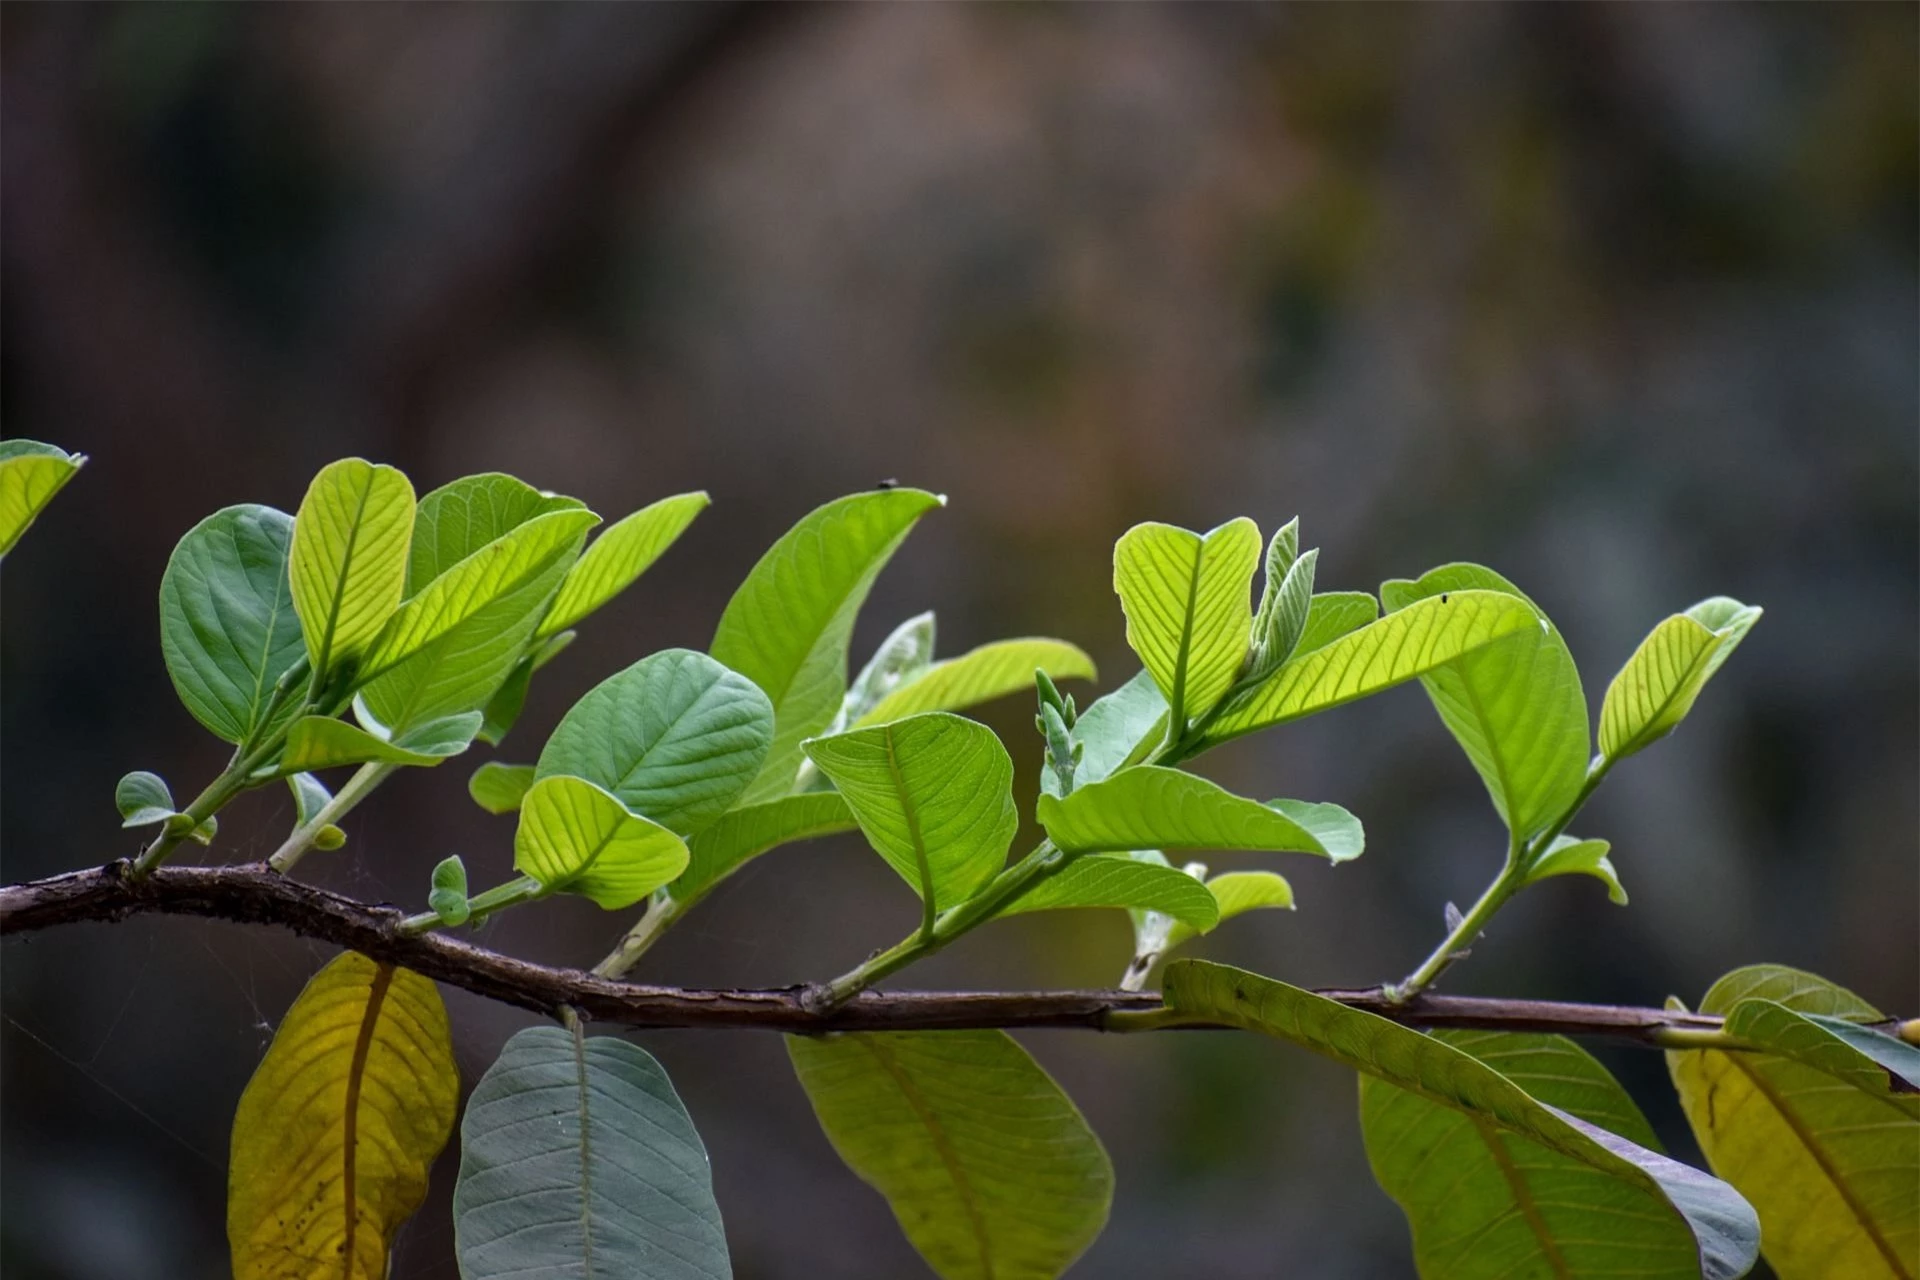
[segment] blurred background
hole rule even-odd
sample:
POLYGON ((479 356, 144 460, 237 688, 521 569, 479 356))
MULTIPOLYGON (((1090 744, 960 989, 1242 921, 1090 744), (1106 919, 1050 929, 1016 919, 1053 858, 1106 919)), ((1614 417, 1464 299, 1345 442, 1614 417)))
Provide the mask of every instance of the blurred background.
MULTIPOLYGON (((14 882, 133 852, 111 804, 118 775, 152 767, 190 795, 225 757, 174 700, 157 645, 155 591, 173 541, 213 508, 248 499, 293 509, 314 469, 348 453, 402 465, 422 492, 464 473, 503 468, 617 517, 669 492, 708 488, 715 507, 542 678, 501 759, 525 760, 581 691, 656 647, 706 645, 729 592, 771 539, 817 503, 890 477, 950 494, 882 576, 858 632, 856 662, 902 617, 934 607, 947 654, 1008 634, 1059 634, 1094 652, 1109 688, 1133 672, 1110 582, 1110 544, 1134 521, 1302 520, 1325 588, 1365 588, 1457 558, 1493 564, 1553 614, 1582 665, 1590 702, 1655 621, 1711 593, 1765 604, 1768 616, 1675 737, 1619 769, 1576 828, 1612 840, 1631 908, 1587 880, 1548 883, 1509 907, 1448 990, 1653 1003, 1763 959, 1812 968, 1893 1012, 1917 1014, 1917 511, 1916 46, 1912 5, 1227 6, 9 5, 0 10, 0 427, 94 457, 5 565, 2 875, 14 882)), ((275 931, 148 917, 9 940, 0 956, 0 1265, 12 1280, 223 1275, 226 1138, 235 1101, 289 1002, 330 951, 275 931)), ((1401 1216, 1367 1176, 1349 1073, 1252 1036, 1023 1037, 1088 1112, 1119 1169, 1113 1220, 1076 1275, 1401 1277, 1412 1267, 1401 1216)), ((1368 856, 1340 870, 1283 858, 1301 909, 1239 920, 1194 950, 1306 983, 1360 985, 1403 975, 1498 867, 1503 835, 1478 782, 1415 687, 1218 751, 1203 767, 1236 790, 1342 802, 1368 822, 1368 856)), ((771 1035, 664 1032, 637 1037, 669 1066, 708 1143, 741 1278, 921 1275, 883 1202, 836 1163, 771 1035)), ((856 837, 789 849, 743 872, 650 956, 639 977, 695 985, 775 985, 830 976, 913 927, 916 901, 856 837)), ((420 904, 432 863, 457 850, 486 884, 509 865, 511 824, 476 810, 462 787, 479 754, 391 781, 300 874, 370 899, 420 904)), ((1002 922, 910 973, 909 986, 1111 985, 1129 954, 1124 915, 1081 911, 1002 922)), ((485 935, 499 948, 552 963, 591 964, 627 920, 561 901, 513 913, 485 935)), ((452 1277, 449 1158, 397 1251, 395 1277, 452 1277)), ((277 788, 236 805, 208 859, 257 860, 280 841, 292 806, 277 788)), ((448 991, 468 1086, 527 1016, 448 991)), ((1680 1155, 1697 1160, 1655 1054, 1600 1047, 1680 1155)), ((1026 698, 981 713, 1010 739, 1030 802, 1039 755, 1026 698)))

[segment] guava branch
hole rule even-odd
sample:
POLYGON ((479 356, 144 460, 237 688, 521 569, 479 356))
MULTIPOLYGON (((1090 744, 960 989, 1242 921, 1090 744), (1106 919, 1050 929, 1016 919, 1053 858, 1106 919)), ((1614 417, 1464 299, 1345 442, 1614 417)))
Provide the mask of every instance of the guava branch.
MULTIPOLYGON (((704 990, 638 984, 519 960, 443 933, 407 934, 399 928, 407 913, 396 907, 363 903, 280 875, 261 864, 232 867, 161 867, 142 880, 131 879, 129 862, 118 863, 0 888, 0 935, 13 936, 68 924, 116 922, 137 914, 179 915, 287 928, 302 936, 348 948, 494 1000, 550 1015, 570 1006, 591 1019, 641 1028, 732 1028, 798 1032, 1060 1027, 1100 1030, 1119 1029, 1110 1015, 1147 1013, 1162 1007, 1155 993, 1108 990, 1005 992, 864 992, 830 1014, 815 1013, 802 1002, 804 987, 764 990, 704 990)), ((1602 1036, 1654 1047, 1721 1030, 1719 1017, 1651 1008, 1425 994, 1394 1006, 1377 990, 1321 990, 1322 995, 1412 1026, 1493 1029, 1602 1036)))

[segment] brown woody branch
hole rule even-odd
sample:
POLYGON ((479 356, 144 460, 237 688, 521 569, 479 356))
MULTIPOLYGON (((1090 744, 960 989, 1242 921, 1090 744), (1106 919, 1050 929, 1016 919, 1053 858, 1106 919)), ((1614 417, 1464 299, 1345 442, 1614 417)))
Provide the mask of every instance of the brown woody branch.
MULTIPOLYGON (((1150 1011, 1161 1006, 1155 993, 1108 990, 1013 992, 865 992, 837 1011, 821 1015, 802 1005, 802 987, 770 990, 697 990, 636 984, 518 960, 445 934, 407 934, 399 928, 406 913, 389 905, 368 905, 279 875, 260 864, 235 867, 162 867, 140 882, 128 878, 129 862, 120 862, 0 889, 0 935, 21 934, 64 924, 117 921, 139 913, 161 913, 284 926, 303 936, 339 945, 492 999, 550 1015, 570 1006, 597 1020, 644 1028, 706 1027, 794 1031, 1068 1027, 1107 1030, 1109 1013, 1150 1011)), ((1393 1007, 1375 990, 1324 990, 1320 994, 1412 1026, 1497 1029, 1611 1037, 1653 1046, 1674 1030, 1718 1032, 1719 1017, 1650 1008, 1430 995, 1393 1007)))

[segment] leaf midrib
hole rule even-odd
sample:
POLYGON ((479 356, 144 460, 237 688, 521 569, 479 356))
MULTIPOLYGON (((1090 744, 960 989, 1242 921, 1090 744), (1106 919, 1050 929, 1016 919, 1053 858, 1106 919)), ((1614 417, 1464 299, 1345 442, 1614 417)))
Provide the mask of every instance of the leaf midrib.
POLYGON ((1542 1246, 1555 1276, 1562 1280, 1571 1280, 1573 1274, 1550 1232, 1529 1186, 1514 1163, 1498 1129, 1478 1116, 1469 1116, 1470 1123, 1490 1153, 1513 1194, 1524 1219, 1542 1246))
POLYGON ((355 1266, 354 1246, 359 1217, 356 1200, 358 1113, 363 1081, 375 1028, 394 974, 393 965, 380 963, 376 969, 370 987, 366 1009, 358 1031, 347 1078, 343 1125, 343 1170, 342 1187, 344 1218, 344 1239, 341 1254, 344 1280, 352 1280, 355 1266))
POLYGON ((325 672, 333 657, 333 648, 340 611, 343 605, 354 556, 365 512, 376 476, 371 472, 361 490, 342 556, 323 636, 320 659, 315 665, 317 676, 325 672))

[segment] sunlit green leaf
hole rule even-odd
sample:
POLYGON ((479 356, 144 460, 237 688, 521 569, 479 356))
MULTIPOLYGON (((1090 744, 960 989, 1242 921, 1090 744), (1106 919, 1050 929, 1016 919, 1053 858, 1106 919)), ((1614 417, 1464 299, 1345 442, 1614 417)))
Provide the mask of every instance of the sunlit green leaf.
POLYGON ((1251 579, 1261 557, 1261 537, 1253 522, 1241 517, 1202 535, 1170 525, 1149 522, 1134 527, 1117 542, 1114 555, 1114 585, 1127 617, 1127 641, 1154 679, 1178 725, 1203 716, 1217 704, 1241 672, 1248 655, 1252 620, 1251 579))
POLYGON ((1205 745, 1212 745, 1277 724, 1299 719, 1373 694, 1419 676, 1481 646, 1542 623, 1534 609, 1524 601, 1504 593, 1475 590, 1423 600, 1308 652, 1304 640, 1296 656, 1264 681, 1230 699, 1207 729, 1205 745))
POLYGON ((1642 643, 1607 689, 1601 716, 1600 751, 1615 761, 1637 752, 1673 731, 1688 713, 1702 688, 1756 623, 1763 611, 1724 597, 1714 597, 1663 621, 1642 643))
POLYGON ((123 819, 123 829, 165 822, 174 816, 175 805, 167 784, 156 774, 145 771, 136 771, 123 776, 116 785, 115 799, 117 808, 123 819))
POLYGON ((1206 885, 1183 871, 1122 856, 1096 854, 1074 858, 1065 868, 1013 900, 999 914, 1008 915, 1063 908, 1100 907, 1156 911, 1176 919, 1191 932, 1208 933, 1221 918, 1218 903, 1206 885))
POLYGON ((697 899, 746 862, 781 845, 856 829, 858 825, 845 799, 837 792, 817 792, 791 796, 732 810, 689 840, 690 859, 687 869, 668 888, 675 900, 684 903, 697 899))
POLYGON ((87 457, 36 441, 16 438, 0 441, 0 557, 10 551, 37 516, 87 461, 87 457))
POLYGON ((1098 676, 1092 660, 1076 646, 1063 641, 1043 638, 1023 638, 988 643, 956 658, 934 663, 880 700, 855 723, 857 727, 928 711, 961 710, 1014 692, 1031 691, 1036 668, 1058 681, 1070 678, 1094 679, 1098 676))
POLYGON ((1706 1050, 1668 1051, 1667 1062, 1689 1122, 1711 1167, 1753 1201, 1764 1229, 1763 1251, 1780 1280, 1910 1280, 1920 1273, 1920 1123, 1907 1096, 1895 1095, 1883 1070, 1861 1071, 1855 1060, 1833 1074, 1834 1046, 1763 1006, 1765 1001, 1792 1013, 1864 1021, 1879 1020, 1880 1013, 1856 995, 1815 976, 1777 965, 1738 969, 1715 983, 1701 1003, 1701 1011, 1739 1017, 1745 1031, 1774 1043, 1784 1054, 1706 1050))
POLYGON ((1586 874, 1602 881, 1607 887, 1610 901, 1617 905, 1626 905, 1628 897, 1609 858, 1610 844, 1603 840, 1582 840, 1563 835, 1556 839, 1545 853, 1526 872, 1525 883, 1531 884, 1553 876, 1571 874, 1586 874))
MULTIPOLYGON (((1310 550, 1296 558, 1285 553, 1288 549, 1277 535, 1269 547, 1266 565, 1267 579, 1252 627, 1253 649, 1242 678, 1255 682, 1272 673, 1295 651, 1308 619, 1319 550, 1310 550)), ((1297 530, 1297 520, 1288 527, 1297 530)))
POLYGON ((1278 800, 1269 805, 1234 795, 1210 781, 1177 769, 1140 765, 1075 791, 1064 799, 1041 796, 1036 815, 1057 847, 1070 853, 1127 851, 1138 849, 1208 849, 1306 852, 1342 861, 1358 856, 1364 846, 1360 822, 1337 805, 1278 800))
POLYGON ((910 1242, 944 1280, 1004 1280, 1058 1276, 1091 1244, 1107 1221, 1114 1178, 1106 1153, 1072 1102, 1022 1048, 1003 1032, 987 1030, 920 1033, 875 1033, 786 1038, 796 1072, 829 1141, 851 1169, 887 1199, 910 1242))
POLYGON ((534 783, 522 801, 515 843, 514 868, 538 881, 545 890, 580 894, 609 910, 627 907, 678 876, 688 863, 687 845, 668 829, 629 811, 617 797, 581 777, 547 776, 534 783))
POLYGON ((484 725, 479 739, 496 746, 517 722, 523 710, 531 678, 535 674, 572 643, 578 633, 570 630, 553 635, 517 660, 508 675, 484 707, 484 725))
MULTIPOLYGON (((1082 748, 1082 757, 1075 771, 1075 785, 1082 786, 1105 779, 1164 737, 1168 706, 1149 672, 1143 670, 1122 685, 1095 701, 1080 715, 1072 731, 1072 740, 1082 748)), ((1043 793, 1059 797, 1060 784, 1053 770, 1043 768, 1041 782, 1043 793)))
POLYGON ((483 810, 497 815, 517 811, 537 776, 533 765, 511 765, 488 760, 469 777, 468 790, 471 797, 483 810))
POLYGON ((734 805, 760 769, 774 735, 774 715, 767 698, 753 682, 701 653, 671 648, 648 656, 598 685, 575 704, 551 735, 538 760, 537 776, 569 775, 590 780, 615 795, 623 805, 684 836, 698 832, 734 805))
POLYGON ((298 699, 289 698, 271 726, 261 722, 278 680, 300 660, 304 649, 300 623, 293 610, 288 565, 294 527, 293 518, 266 506, 244 505, 225 508, 202 520, 179 541, 170 558, 160 588, 161 647, 170 678, 183 704, 201 724, 225 741, 237 744, 280 727, 298 711, 298 699))
POLYGON ((924 900, 943 908, 963 900, 1001 869, 1018 823, 1011 791, 1012 763, 999 739, 983 725, 945 712, 924 714, 807 742, 806 753, 837 786, 873 847, 924 900))
POLYGON ((586 618, 627 588, 670 547, 711 500, 703 490, 662 499, 622 519, 596 538, 568 573, 553 604, 536 632, 536 639, 553 635, 586 618))
MULTIPOLYGON (((1290 884, 1282 877, 1269 871, 1228 872, 1207 880, 1204 885, 1216 902, 1218 924, 1247 912, 1262 909, 1294 910, 1294 897, 1290 884)), ((1198 931, 1184 922, 1175 924, 1166 937, 1162 950, 1169 951, 1194 937, 1198 931)))
POLYGON ((414 519, 405 591, 408 598, 417 594, 431 582, 479 550, 536 517, 553 512, 583 508, 576 499, 543 493, 513 476, 500 473, 486 473, 464 477, 437 488, 420 498, 414 519))
POLYGON ((390 740, 340 720, 316 716, 303 717, 289 728, 286 745, 279 762, 268 776, 307 772, 367 762, 428 767, 466 750, 479 723, 477 713, 429 723, 401 739, 390 740))
MULTIPOLYGON (((1561 817, 1580 791, 1586 776, 1589 734, 1586 704, 1575 663, 1562 637, 1541 614, 1545 629, 1525 629, 1464 654, 1420 677, 1441 718, 1482 778, 1494 805, 1516 839, 1523 840, 1561 817)), ((1469 590, 1496 591, 1533 603, 1507 580, 1487 568, 1471 564, 1452 564, 1433 569, 1416 581, 1395 580, 1382 584, 1380 596, 1391 614, 1421 600, 1469 590)))
POLYGON ((371 645, 400 604, 405 583, 415 506, 413 488, 405 475, 394 468, 351 457, 328 465, 314 477, 296 515, 289 564, 292 598, 314 672, 330 678, 340 665, 355 660, 371 645))
POLYGON ((855 618, 877 574, 919 518, 945 500, 915 489, 898 488, 849 496, 824 505, 805 517, 762 557, 729 602, 710 647, 715 658, 755 682, 770 698, 776 714, 776 736, 760 773, 742 798, 746 804, 769 800, 791 792, 802 756, 801 741, 827 728, 839 710, 846 690, 848 641, 855 618))
MULTIPOLYGON (((1636 1248, 1612 1253, 1613 1261, 1538 1269, 1539 1274, 1579 1275, 1636 1274, 1667 1276, 1735 1277, 1747 1273, 1757 1256, 1760 1229, 1751 1208, 1732 1187, 1569 1113, 1541 1103, 1487 1065, 1442 1040, 1292 986, 1226 966, 1184 959, 1168 966, 1163 987, 1167 1003, 1178 1012, 1290 1040, 1464 1118, 1473 1130, 1487 1130, 1513 1166, 1516 1174, 1555 1167, 1582 1170, 1577 1187, 1564 1192, 1577 1213, 1605 1203, 1611 1211, 1578 1232, 1599 1255, 1608 1253, 1610 1240, 1632 1230, 1636 1248)), ((1471 1249, 1461 1251, 1461 1270, 1439 1269, 1422 1272, 1436 1277, 1502 1275, 1500 1267, 1483 1270, 1471 1249)), ((1448 1241, 1421 1240, 1422 1257, 1448 1258, 1448 1241)), ((1371 1152, 1377 1166, 1393 1153, 1371 1152)), ((1531 1274, 1517 1261, 1511 1274, 1531 1274)))
POLYGON ((1311 600, 1306 621, 1292 655, 1298 657, 1323 647, 1378 618, 1380 607, 1378 600, 1368 593, 1343 591, 1316 594, 1311 600))
POLYGON ((661 1066, 639 1047, 612 1037, 577 1037, 553 1027, 535 1027, 516 1033, 477 1085, 462 1122, 460 1171, 453 1198, 454 1239, 462 1280, 529 1280, 549 1277, 666 1280, 725 1280, 732 1275, 720 1212, 713 1195, 709 1159, 691 1120, 661 1066))

